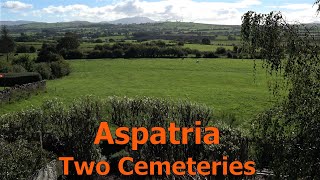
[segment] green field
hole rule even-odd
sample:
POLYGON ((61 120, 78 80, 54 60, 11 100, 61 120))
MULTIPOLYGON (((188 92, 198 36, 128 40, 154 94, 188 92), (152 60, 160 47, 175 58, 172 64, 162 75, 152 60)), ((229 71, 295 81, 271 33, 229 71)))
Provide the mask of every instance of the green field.
POLYGON ((185 44, 184 46, 185 48, 196 49, 200 51, 217 51, 215 50, 219 47, 223 47, 228 50, 233 50, 233 46, 225 46, 219 45, 221 46, 217 45, 211 45, 195 44, 185 44))
POLYGON ((150 60, 142 59, 131 60, 115 59, 113 60, 80 60, 70 61, 73 71, 71 75, 62 79, 48 81, 47 86, 47 92, 34 96, 27 100, 16 102, 11 104, 3 105, 0 110, 1 114, 24 109, 32 105, 36 106, 41 104, 44 99, 58 98, 65 102, 69 102, 73 99, 81 96, 91 94, 101 97, 113 96, 112 95, 133 97, 138 96, 147 96, 167 98, 175 100, 179 99, 192 101, 207 105, 213 108, 216 113, 234 113, 239 120, 247 122, 251 118, 257 113, 265 109, 271 105, 271 96, 267 89, 267 78, 263 70, 259 69, 254 77, 253 65, 253 61, 247 60, 213 59, 212 60, 204 59, 197 63, 195 59, 154 59, 150 60))

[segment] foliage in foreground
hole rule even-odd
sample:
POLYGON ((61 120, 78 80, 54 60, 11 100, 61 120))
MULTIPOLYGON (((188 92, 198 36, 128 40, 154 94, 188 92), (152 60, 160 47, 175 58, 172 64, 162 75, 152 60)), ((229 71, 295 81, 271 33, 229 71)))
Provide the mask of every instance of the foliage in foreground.
MULTIPOLYGON (((243 16, 242 29, 242 37, 249 53, 254 54, 260 52, 264 61, 264 66, 271 75, 282 76, 285 80, 287 84, 288 96, 275 107, 259 116, 253 123, 252 129, 256 146, 255 152, 260 166, 272 169, 278 177, 289 177, 289 179, 305 178, 310 179, 318 178, 320 175, 320 127, 320 68, 319 47, 316 40, 310 30, 300 25, 290 25, 285 21, 280 13, 273 12, 269 14, 260 14, 253 12, 248 12, 243 16)), ((275 82, 271 89, 277 94, 282 84, 275 82)))
MULTIPOLYGON (((0 155, 2 167, 20 167, 19 172, 15 169, 5 168, 0 169, 0 175, 6 179, 25 178, 29 177, 42 165, 49 162, 53 157, 64 156, 71 156, 80 161, 96 161, 101 160, 101 156, 105 156, 110 163, 111 161, 111 167, 118 167, 114 163, 125 154, 129 154, 134 158, 147 161, 154 160, 167 160, 171 162, 175 160, 184 160, 188 157, 192 157, 196 160, 219 160, 222 155, 228 155, 230 160, 238 160, 245 161, 247 158, 247 151, 245 150, 247 143, 246 138, 239 131, 222 127, 219 129, 221 134, 220 145, 216 146, 206 145, 195 146, 190 135, 190 144, 186 145, 176 146, 168 144, 155 146, 150 144, 146 144, 137 151, 131 151, 130 144, 125 146, 109 145, 103 142, 100 146, 92 144, 100 121, 106 121, 117 126, 124 125, 129 127, 138 126, 148 127, 155 126, 167 127, 168 123, 172 121, 180 126, 189 127, 194 126, 194 120, 201 120, 204 126, 209 125, 213 125, 211 110, 206 107, 186 102, 176 103, 159 99, 141 98, 131 99, 114 97, 103 100, 99 100, 92 97, 85 97, 85 99, 74 101, 69 107, 55 100, 45 102, 42 107, 5 115, 0 117, 1 144, 6 147, 0 155), (9 147, 14 153, 10 158, 6 158, 9 147), (25 160, 23 161, 30 163, 29 167, 19 163, 21 158, 25 160), (27 149, 28 145, 35 149, 27 149)), ((75 176, 75 169, 70 169, 70 174, 69 179, 94 178, 94 176, 90 177, 81 177, 75 176)), ((119 175, 114 169, 112 174, 119 175)), ((126 168, 133 168, 129 163, 126 168)))

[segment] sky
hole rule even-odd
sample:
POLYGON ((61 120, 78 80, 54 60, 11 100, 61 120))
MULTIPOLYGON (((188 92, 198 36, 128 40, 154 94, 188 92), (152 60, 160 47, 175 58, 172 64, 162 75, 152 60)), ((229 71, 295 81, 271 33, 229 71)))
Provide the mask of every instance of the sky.
POLYGON ((214 24, 225 24, 234 25, 241 24, 241 16, 246 12, 250 10, 262 13, 267 13, 271 11, 281 11, 289 22, 298 22, 303 23, 320 22, 320 15, 316 14, 317 7, 313 6, 314 0, 224 0, 226 1, 218 0, 22 0, 16 1, 1 0, 0 19, 2 21, 29 20, 29 21, 50 22, 83 21, 97 22, 106 21, 110 21, 122 18, 139 16, 140 17, 147 17, 157 21, 175 21, 192 22, 214 24))

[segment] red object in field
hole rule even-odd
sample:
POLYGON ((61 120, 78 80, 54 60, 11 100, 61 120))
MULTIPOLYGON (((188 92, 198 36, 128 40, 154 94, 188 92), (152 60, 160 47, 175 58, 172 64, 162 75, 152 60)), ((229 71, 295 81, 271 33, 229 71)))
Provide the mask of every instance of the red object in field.
POLYGON ((4 74, 0 74, 0 78, 4 78, 4 74))

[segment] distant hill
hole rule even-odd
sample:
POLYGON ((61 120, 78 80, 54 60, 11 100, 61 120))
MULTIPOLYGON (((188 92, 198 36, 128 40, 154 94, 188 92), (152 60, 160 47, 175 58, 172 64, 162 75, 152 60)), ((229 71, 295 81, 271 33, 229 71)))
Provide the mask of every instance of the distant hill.
POLYGON ((34 23, 36 22, 32 21, 26 21, 21 20, 17 21, 0 21, 0 25, 12 26, 16 25, 20 25, 34 23))
POLYGON ((131 17, 129 18, 124 18, 113 21, 108 22, 106 23, 117 24, 139 24, 149 23, 153 23, 157 22, 149 18, 145 17, 131 17))
POLYGON ((221 33, 227 31, 231 33, 238 32, 240 31, 240 25, 225 25, 205 24, 189 22, 174 22, 166 21, 168 22, 154 21, 147 18, 136 17, 134 18, 126 18, 118 20, 111 22, 101 22, 97 23, 85 21, 58 22, 52 23, 43 22, 23 21, 23 24, 17 25, 20 23, 14 23, 11 21, 10 29, 16 31, 20 32, 29 30, 40 31, 44 29, 54 29, 58 31, 75 31, 80 28, 98 28, 107 29, 113 31, 128 30, 130 27, 132 32, 156 31, 163 30, 173 31, 180 30, 193 31, 195 32, 199 30, 210 31, 215 31, 221 33))
POLYGON ((70 22, 58 22, 52 23, 38 22, 34 22, 26 24, 22 24, 17 26, 13 26, 13 27, 20 28, 76 28, 86 26, 93 25, 95 24, 87 21, 72 21, 70 22))

